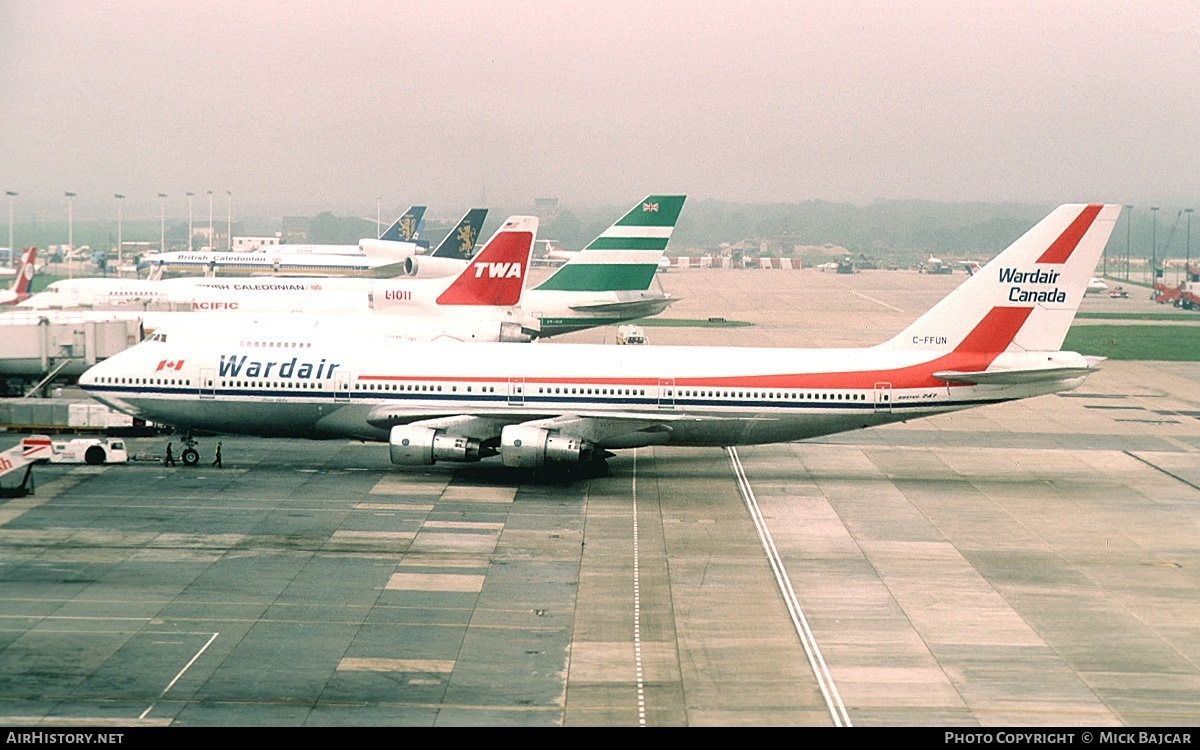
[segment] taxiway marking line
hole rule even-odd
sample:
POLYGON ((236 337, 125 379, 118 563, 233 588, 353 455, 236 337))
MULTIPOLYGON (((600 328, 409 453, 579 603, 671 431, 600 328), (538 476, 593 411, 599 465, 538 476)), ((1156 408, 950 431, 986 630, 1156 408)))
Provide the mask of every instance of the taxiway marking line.
MULTIPOLYGON (((207 649, 213 642, 220 633, 214 631, 209 639, 174 678, 170 682, 160 694, 159 699, 163 698, 166 694, 207 649)), ((153 709, 157 705, 158 699, 139 716, 139 720, 144 719, 153 709)))
POLYGON ((800 639, 835 726, 853 726, 814 636, 808 624, 767 526, 735 448, 729 446, 727 450, 744 503, 752 519, 797 633, 800 639))
POLYGON ((904 311, 899 308, 877 299, 853 290, 846 290, 859 297, 899 312, 903 313, 904 311))
POLYGON ((633 452, 632 487, 633 533, 633 580, 634 602, 634 647, 638 706, 639 726, 646 726, 646 716, 644 675, 642 659, 640 621, 640 587, 638 519, 637 488, 637 448, 633 452))

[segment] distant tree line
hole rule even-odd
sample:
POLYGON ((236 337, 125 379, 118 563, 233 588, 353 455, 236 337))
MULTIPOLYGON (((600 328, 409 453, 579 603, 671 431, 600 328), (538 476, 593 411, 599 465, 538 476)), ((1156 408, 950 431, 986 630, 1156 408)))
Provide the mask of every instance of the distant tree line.
MULTIPOLYGON (((1052 209, 1053 205, 1008 203, 950 203, 880 200, 864 205, 816 200, 796 203, 749 203, 688 199, 670 244, 670 252, 718 252, 723 243, 733 244, 745 240, 775 240, 781 245, 837 245, 875 259, 922 259, 930 254, 979 259, 990 257, 1024 233, 1052 209)), ((1186 222, 1178 208, 1161 208, 1156 232, 1147 209, 1136 210, 1128 235, 1124 213, 1109 241, 1109 257, 1124 257, 1127 240, 1134 258, 1148 258, 1156 241, 1158 256, 1182 257, 1186 250, 1186 222)), ((553 239, 564 249, 579 250, 628 210, 627 204, 562 208, 539 226, 538 238, 553 239)), ((324 212, 310 218, 307 242, 322 244, 356 244, 361 238, 378 236, 375 220, 324 212)), ((64 220, 16 220, 13 241, 18 247, 66 244, 68 223, 64 220)), ((117 231, 115 219, 89 220, 76 218, 74 225, 75 243, 98 249, 115 245, 117 231)), ((157 220, 126 220, 121 230, 125 241, 158 241, 160 229, 157 220)), ((237 230, 257 236, 275 234, 281 222, 278 218, 239 217, 237 230)), ((480 236, 485 241, 508 215, 532 213, 531 206, 492 208, 480 236)), ((187 222, 169 218, 166 223, 167 245, 186 246, 187 222)), ((425 237, 435 245, 454 222, 443 216, 441 222, 431 217, 427 221, 425 237)), ((1200 221, 1195 221, 1192 256, 1200 255, 1200 221)))

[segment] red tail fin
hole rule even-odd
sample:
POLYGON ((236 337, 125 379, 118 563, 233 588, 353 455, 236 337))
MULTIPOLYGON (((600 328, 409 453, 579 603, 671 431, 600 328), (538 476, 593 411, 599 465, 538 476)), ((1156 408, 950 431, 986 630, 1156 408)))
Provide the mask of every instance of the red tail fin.
POLYGON ((449 285, 437 299, 439 305, 511 306, 519 304, 538 223, 537 216, 513 216, 507 220, 469 264, 449 285))
POLYGON ((25 249, 11 290, 17 294, 19 300, 28 296, 29 292, 30 284, 35 272, 36 247, 27 247, 25 249))

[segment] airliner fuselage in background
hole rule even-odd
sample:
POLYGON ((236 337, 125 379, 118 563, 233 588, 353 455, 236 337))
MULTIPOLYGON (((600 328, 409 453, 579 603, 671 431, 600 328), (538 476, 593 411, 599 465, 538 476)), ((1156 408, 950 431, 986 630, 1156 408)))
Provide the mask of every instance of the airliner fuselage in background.
MULTIPOLYGON (((200 336, 222 331, 243 331, 280 322, 290 330, 319 330, 333 336, 360 331, 407 340, 449 339, 466 342, 493 341, 529 342, 539 334, 536 321, 518 308, 538 223, 537 217, 513 216, 502 225, 484 247, 456 277, 400 280, 380 293, 380 305, 398 305, 387 314, 372 313, 371 287, 351 287, 348 280, 299 279, 295 280, 248 279, 238 283, 218 279, 149 281, 120 280, 92 299, 125 300, 132 308, 138 299, 121 294, 148 287, 165 296, 148 301, 190 303, 193 311, 117 309, 113 310, 37 310, 36 319, 77 322, 137 318, 149 332, 165 327, 200 336), (310 287, 327 285, 335 288, 312 291, 310 287)), ((38 297, 53 300, 58 297, 78 299, 95 279, 58 281, 38 297)), ((4 322, 23 323, 9 315, 4 322)))
POLYGON ((230 333, 200 339, 161 334, 92 368, 79 381, 88 394, 124 412, 187 430, 317 437, 343 436, 388 441, 393 463, 422 466, 439 461, 470 461, 498 453, 509 467, 585 462, 607 450, 650 445, 724 446, 789 441, 1077 388, 1096 361, 1059 349, 1120 210, 1118 205, 1062 205, 896 337, 874 348, 825 350, 577 345, 388 344, 379 340, 307 336, 285 328, 230 333))
POLYGON ((173 251, 154 253, 143 258, 141 266, 150 268, 151 275, 156 277, 171 273, 214 275, 265 274, 288 275, 301 274, 335 276, 395 276, 403 272, 405 260, 427 249, 427 244, 417 241, 416 235, 425 211, 425 206, 413 206, 376 239, 364 238, 355 245, 326 245, 308 244, 264 246, 252 251, 241 252, 191 251, 173 251))
MULTIPOLYGON (((571 260, 534 288, 524 290, 519 317, 532 320, 541 338, 659 314, 676 299, 650 288, 686 196, 650 195, 638 203, 571 260)), ((148 302, 191 306, 194 311, 287 312, 302 310, 325 313, 356 312, 420 315, 428 311, 432 298, 419 290, 436 288, 433 278, 391 279, 232 276, 215 278, 184 278, 160 280, 116 279, 57 280, 22 306, 43 309, 112 305, 142 305, 148 302)), ((417 259, 452 275, 461 274, 470 262, 473 234, 482 223, 483 209, 472 209, 431 255, 417 259)), ((488 267, 488 276, 513 274, 513 268, 488 267)))

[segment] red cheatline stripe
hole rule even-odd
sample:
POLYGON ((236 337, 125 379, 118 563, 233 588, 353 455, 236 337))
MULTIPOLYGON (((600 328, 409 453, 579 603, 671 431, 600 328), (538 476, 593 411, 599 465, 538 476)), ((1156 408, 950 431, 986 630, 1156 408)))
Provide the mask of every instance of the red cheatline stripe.
POLYGON ((1068 227, 1056 241, 1037 259, 1036 263, 1062 264, 1066 262, 1101 210, 1102 204, 1089 204, 1068 227))

